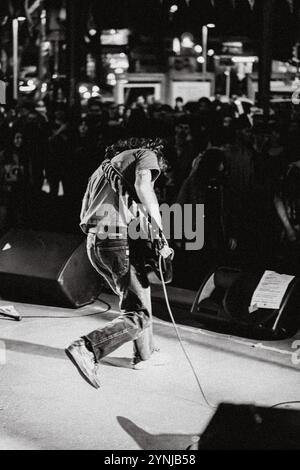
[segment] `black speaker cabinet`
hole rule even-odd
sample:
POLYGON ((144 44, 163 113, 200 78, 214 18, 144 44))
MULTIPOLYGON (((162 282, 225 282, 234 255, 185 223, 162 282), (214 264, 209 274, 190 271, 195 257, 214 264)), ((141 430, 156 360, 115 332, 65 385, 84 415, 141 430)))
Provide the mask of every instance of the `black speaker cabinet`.
POLYGON ((101 278, 91 265, 86 252, 85 241, 81 235, 51 233, 13 229, 0 239, 0 296, 7 300, 65 307, 78 308, 93 302, 100 295, 102 283, 101 278))
POLYGON ((210 423, 202 435, 196 450, 300 450, 300 411, 295 410, 262 408, 250 405, 243 405, 221 404, 218 408, 210 423))
POLYGON ((279 309, 260 308, 250 313, 249 308, 253 294, 264 272, 255 272, 247 273, 231 268, 221 267, 207 277, 198 292, 193 304, 191 312, 192 316, 203 325, 215 330, 258 339, 279 339, 293 336, 299 328, 300 308, 300 279, 294 278, 288 287, 279 309))

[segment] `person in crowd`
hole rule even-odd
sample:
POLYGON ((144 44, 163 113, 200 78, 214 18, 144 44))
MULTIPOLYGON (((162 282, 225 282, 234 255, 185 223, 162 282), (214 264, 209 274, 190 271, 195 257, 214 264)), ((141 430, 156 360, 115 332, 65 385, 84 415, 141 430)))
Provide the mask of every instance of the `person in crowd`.
POLYGON ((7 108, 6 113, 6 120, 8 124, 10 129, 11 129, 16 125, 14 124, 18 121, 18 117, 17 106, 14 102, 10 107, 7 108))
POLYGON ((132 108, 130 116, 128 120, 127 127, 127 135, 136 137, 149 136, 150 134, 150 121, 146 104, 144 96, 139 96, 136 101, 135 105, 132 108))
POLYGON ((30 157, 32 169, 32 176, 34 196, 36 201, 39 199, 44 179, 44 172, 46 160, 48 131, 48 125, 44 118, 34 109, 30 109, 30 110, 22 124, 18 122, 15 127, 22 129, 26 142, 27 150, 30 157))
POLYGON ((156 104, 155 96, 152 94, 148 94, 146 97, 145 104, 147 111, 148 116, 151 117, 152 117, 154 109, 155 109, 155 102, 156 104))
POLYGON ((239 253, 242 259, 241 263, 246 267, 248 263, 258 258, 257 245, 257 217, 259 206, 257 205, 256 186, 256 166, 259 161, 261 156, 257 151, 253 129, 249 122, 240 117, 236 123, 237 129, 235 141, 223 146, 228 172, 228 192, 235 215, 235 219, 239 221, 237 228, 237 234, 239 253))
POLYGON ((222 112, 224 105, 224 103, 222 103, 222 95, 221 95, 218 93, 217 92, 212 101, 212 108, 215 114, 217 115, 222 112))
POLYGON ((234 145, 236 138, 236 127, 235 120, 229 115, 225 114, 224 116, 218 116, 218 118, 215 126, 211 133, 211 141, 212 145, 221 147, 228 145, 234 145))
POLYGON ((20 131, 15 131, 7 147, 0 155, 0 185, 1 203, 2 227, 23 227, 30 224, 30 215, 29 211, 30 197, 31 192, 30 188, 33 182, 32 165, 28 153, 24 139, 24 134, 20 131))
POLYGON ((253 130, 251 126, 244 122, 240 122, 236 124, 238 128, 235 141, 232 142, 225 147, 225 152, 227 164, 229 171, 229 185, 242 197, 248 197, 248 193, 252 191, 254 179, 254 159, 255 155, 253 130))
POLYGON ((184 107, 184 102, 182 97, 177 97, 175 101, 175 105, 174 109, 175 113, 183 114, 185 112, 184 107))
POLYGON ((116 109, 116 113, 114 118, 116 122, 120 125, 123 125, 124 123, 126 111, 126 108, 124 104, 119 104, 116 109))
POLYGON ((127 123, 126 112, 126 106, 123 104, 119 104, 111 110, 112 114, 108 124, 109 129, 108 132, 109 137, 108 138, 110 142, 117 141, 124 137, 125 135, 125 128, 127 123))
POLYGON ((5 148, 9 139, 10 133, 10 131, 8 123, 5 115, 4 110, 0 111, 0 152, 2 152, 5 148))
POLYGON ((281 174, 285 171, 286 165, 286 156, 281 143, 280 129, 271 122, 267 123, 254 124, 253 131, 253 150, 254 172, 252 196, 252 209, 249 227, 253 227, 252 242, 252 263, 263 268, 267 266, 272 267, 274 255, 277 249, 278 241, 278 222, 273 201, 277 185, 281 174), (268 220, 267 224, 264 222, 268 220))
POLYGON ((105 148, 98 145, 94 147, 94 141, 91 137, 91 132, 86 118, 82 118, 76 123, 75 127, 71 132, 72 138, 70 144, 69 158, 67 162, 67 170, 64 177, 64 186, 66 190, 65 199, 66 205, 68 209, 69 220, 72 227, 77 227, 78 215, 80 211, 81 204, 89 177, 96 169, 104 158, 104 154, 105 148))
POLYGON ((197 153, 203 152, 211 140, 212 132, 215 125, 214 118, 215 120, 215 115, 211 101, 207 97, 203 97, 195 104, 197 105, 194 111, 189 118, 191 133, 192 138, 194 147, 197 153))
POLYGON ((300 123, 298 119, 295 119, 291 120, 288 126, 286 138, 286 149, 288 162, 291 163, 294 161, 298 161, 300 158, 300 123))
POLYGON ((281 178, 274 194, 274 203, 276 211, 281 228, 281 234, 279 248, 279 269, 284 272, 299 276, 300 272, 300 160, 290 164, 281 178))
MULTIPOLYGON (((197 283, 210 270, 220 265, 226 264, 229 260, 230 250, 236 248, 235 229, 232 219, 232 208, 230 207, 225 188, 226 164, 225 156, 222 150, 216 147, 211 147, 195 159, 192 169, 188 178, 184 181, 179 193, 176 201, 184 209, 185 204, 190 204, 195 208, 197 204, 204 205, 204 245, 202 249, 197 251, 185 252, 183 258, 183 262, 187 262, 189 266, 193 271, 191 278, 197 279, 197 283)), ((177 242, 177 246, 181 249, 186 240, 177 242)), ((196 219, 193 222, 193 229, 195 230, 196 219)))
POLYGON ((180 186, 185 178, 188 176, 192 163, 196 155, 190 126, 189 121, 183 120, 176 125, 175 130, 175 137, 174 141, 175 153, 174 171, 175 183, 176 186, 180 186))
POLYGON ((278 180, 280 176, 284 173, 287 167, 288 163, 288 158, 287 151, 284 144, 284 135, 282 126, 274 121, 270 121, 267 127, 267 131, 263 138, 261 145, 261 152, 263 155, 262 166, 261 164, 262 170, 266 176, 272 178, 272 180, 278 180))
MULTIPOLYGON (((50 189, 50 195, 55 198, 59 195, 60 184, 64 185, 68 170, 70 153, 70 144, 69 125, 66 114, 62 111, 56 111, 54 115, 54 121, 51 126, 49 139, 48 140, 48 147, 46 169, 46 177, 48 181, 50 189)), ((62 188, 66 191, 66 186, 62 188)))
POLYGON ((92 140, 95 147, 97 148, 99 141, 103 142, 107 144, 109 140, 109 122, 110 118, 108 109, 104 105, 100 96, 96 98, 91 98, 88 103, 88 108, 86 117, 86 121, 89 128, 89 135, 92 140))

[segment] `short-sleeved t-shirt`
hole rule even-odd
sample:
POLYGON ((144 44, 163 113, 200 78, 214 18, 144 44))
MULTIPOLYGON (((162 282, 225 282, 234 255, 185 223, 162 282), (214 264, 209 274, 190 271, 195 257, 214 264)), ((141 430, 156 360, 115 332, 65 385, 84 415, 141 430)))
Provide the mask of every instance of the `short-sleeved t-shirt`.
MULTIPOLYGON (((97 183, 103 176, 103 171, 101 165, 90 179, 86 194, 83 203, 81 215, 81 228, 85 231, 95 226, 98 234, 105 233, 107 227, 127 227, 128 225, 135 216, 134 210, 128 206, 128 197, 119 195, 115 192, 107 181, 98 187, 97 183), (92 202, 92 210, 90 202, 92 202)), ((154 181, 158 178, 160 171, 157 157, 154 151, 146 149, 131 149, 123 152, 115 156, 111 161, 112 165, 122 174, 127 182, 134 188, 137 172, 144 170, 150 170, 152 174, 152 180, 154 181)))

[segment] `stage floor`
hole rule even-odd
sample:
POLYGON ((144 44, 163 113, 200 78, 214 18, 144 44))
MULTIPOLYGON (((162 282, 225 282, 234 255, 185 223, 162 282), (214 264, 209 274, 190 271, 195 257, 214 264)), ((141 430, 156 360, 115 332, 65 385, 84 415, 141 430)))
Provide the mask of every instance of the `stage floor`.
MULTIPOLYGON (((168 449, 183 450, 204 430, 214 412, 205 405, 191 371, 181 349, 163 304, 155 304, 154 330, 159 347, 173 359, 170 364, 145 371, 135 371, 130 368, 132 345, 129 343, 110 355, 103 363, 101 373, 102 388, 96 391, 85 382, 65 355, 64 348, 73 340, 95 328, 100 327, 117 315, 117 298, 106 293, 100 297, 113 307, 109 312, 103 313, 108 308, 101 301, 77 311, 52 307, 36 306, 0 301, 0 305, 14 305, 24 317, 23 322, 14 322, 0 317, 0 341, 6 352, 6 361, 0 353, 0 449, 98 449, 107 450, 168 449)), ((292 340, 277 342, 258 342, 201 330, 187 317, 181 316, 179 329, 208 398, 213 405, 223 402, 246 403, 269 406, 281 401, 300 400, 300 365, 292 364, 292 340)))

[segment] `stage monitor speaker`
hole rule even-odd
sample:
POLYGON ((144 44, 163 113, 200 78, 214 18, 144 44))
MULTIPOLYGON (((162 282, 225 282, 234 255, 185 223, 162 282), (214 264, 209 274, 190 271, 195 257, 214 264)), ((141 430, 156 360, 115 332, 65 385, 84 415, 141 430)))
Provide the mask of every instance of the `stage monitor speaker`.
POLYGON ((96 300, 101 291, 102 279, 89 262, 83 237, 79 235, 42 232, 27 230, 17 230, 13 229, 0 239, 0 296, 6 300, 57 306, 74 308, 78 308, 91 303, 96 300))
POLYGON ((253 405, 236 405, 223 403, 219 406, 215 414, 202 435, 198 444, 193 446, 193 450, 299 450, 300 446, 300 411, 288 409, 275 409, 252 406, 253 405))
POLYGON ((239 270, 225 267, 220 267, 206 278, 195 298, 191 311, 192 316, 202 324, 214 330, 256 339, 280 339, 293 336, 299 328, 300 310, 300 278, 294 278, 289 285, 284 295, 279 308, 256 308, 250 312, 249 308, 253 294, 262 277, 263 272, 243 272, 239 270))

